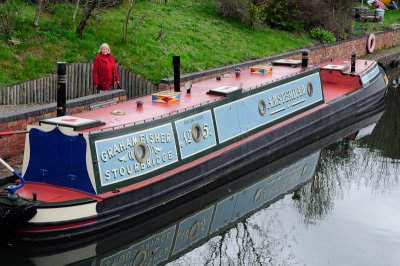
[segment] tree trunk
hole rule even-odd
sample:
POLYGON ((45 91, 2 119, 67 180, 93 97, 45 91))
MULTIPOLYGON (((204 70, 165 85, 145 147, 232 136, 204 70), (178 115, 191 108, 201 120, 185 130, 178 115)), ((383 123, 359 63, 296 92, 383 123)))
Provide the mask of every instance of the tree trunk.
POLYGON ((130 4, 127 15, 125 19, 125 21, 123 31, 123 39, 126 44, 127 38, 128 29, 128 25, 131 15, 131 13, 133 9, 135 2, 135 0, 131 0, 130 3, 130 4))
POLYGON ((73 14, 73 21, 75 21, 76 17, 79 7, 80 0, 76 0, 76 3, 73 14))
POLYGON ((88 19, 92 16, 92 13, 99 1, 100 0, 91 0, 93 1, 89 2, 86 8, 83 16, 76 30, 76 32, 80 38, 81 40, 83 37, 83 32, 87 24, 88 19))
POLYGON ((41 11, 42 8, 42 4, 43 0, 37 0, 37 5, 34 19, 33 24, 36 26, 40 25, 39 24, 39 18, 41 11))

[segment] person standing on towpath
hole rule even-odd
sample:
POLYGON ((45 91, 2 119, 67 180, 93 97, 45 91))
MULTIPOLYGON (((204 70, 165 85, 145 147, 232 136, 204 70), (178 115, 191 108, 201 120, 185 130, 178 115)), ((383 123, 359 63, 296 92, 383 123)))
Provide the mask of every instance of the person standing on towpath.
POLYGON ((116 67, 115 60, 111 52, 109 45, 104 43, 100 46, 99 53, 95 58, 93 64, 93 72, 92 70, 93 78, 93 83, 98 92, 107 91, 111 89, 116 88, 117 84, 119 84, 119 78, 118 73, 116 67))

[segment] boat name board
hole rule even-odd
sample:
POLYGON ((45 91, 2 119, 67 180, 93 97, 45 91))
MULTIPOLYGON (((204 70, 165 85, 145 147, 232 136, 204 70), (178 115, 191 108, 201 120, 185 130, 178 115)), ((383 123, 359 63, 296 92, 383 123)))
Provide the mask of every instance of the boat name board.
POLYGON ((323 101, 323 96, 320 76, 319 71, 301 78, 296 79, 281 85, 249 96, 227 104, 214 108, 216 120, 217 130, 220 144, 237 136, 259 127, 280 119, 288 117, 301 110, 304 110, 323 101))
POLYGON ((114 137, 94 141, 98 165, 98 171, 100 178, 101 186, 105 186, 126 180, 146 174, 170 164, 175 163, 178 159, 172 127, 171 123, 137 132, 114 137))
POLYGON ((181 157, 183 159, 208 149, 216 145, 216 140, 213 121, 212 117, 211 110, 207 110, 198 114, 193 115, 180 120, 175 121, 175 126, 176 128, 178 141, 181 157))

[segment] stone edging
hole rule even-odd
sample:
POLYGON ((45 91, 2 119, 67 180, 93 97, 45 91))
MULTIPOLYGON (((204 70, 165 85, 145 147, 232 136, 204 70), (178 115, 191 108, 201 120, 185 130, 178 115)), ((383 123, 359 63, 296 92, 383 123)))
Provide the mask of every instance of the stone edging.
MULTIPOLYGON (((21 110, 8 114, 0 115, 0 123, 6 123, 11 122, 30 117, 34 117, 44 115, 49 113, 56 112, 56 103, 50 103, 48 104, 40 105, 33 107, 21 110)), ((125 90, 114 90, 109 93, 105 94, 96 94, 82 97, 75 99, 68 100, 66 103, 67 113, 69 109, 79 107, 84 107, 97 102, 110 100, 116 98, 123 97, 127 94, 125 90)))

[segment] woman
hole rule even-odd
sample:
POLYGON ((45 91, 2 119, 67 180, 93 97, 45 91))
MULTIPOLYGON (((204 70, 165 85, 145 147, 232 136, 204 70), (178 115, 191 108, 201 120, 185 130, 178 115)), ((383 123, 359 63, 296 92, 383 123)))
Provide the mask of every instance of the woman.
POLYGON ((111 84, 114 88, 118 82, 119 84, 119 78, 118 73, 116 67, 115 60, 111 53, 109 46, 105 42, 100 46, 99 53, 95 58, 93 64, 93 83, 96 89, 100 91, 109 91, 111 88, 111 84))

